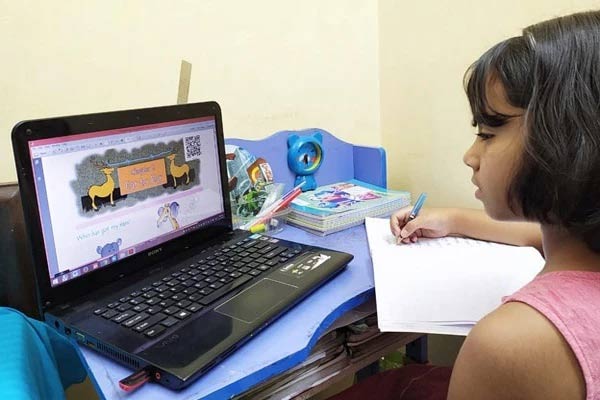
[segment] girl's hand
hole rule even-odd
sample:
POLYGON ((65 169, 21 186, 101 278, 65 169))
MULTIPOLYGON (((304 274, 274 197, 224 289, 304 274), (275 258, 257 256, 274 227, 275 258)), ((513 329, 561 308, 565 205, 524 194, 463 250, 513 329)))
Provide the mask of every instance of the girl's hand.
POLYGON ((397 238, 397 243, 413 243, 417 241, 419 237, 434 238, 438 238, 446 236, 453 233, 454 226, 454 209, 444 208, 422 208, 417 217, 410 221, 408 220, 412 207, 408 206, 399 210, 392 215, 390 219, 390 226, 392 234, 397 238))

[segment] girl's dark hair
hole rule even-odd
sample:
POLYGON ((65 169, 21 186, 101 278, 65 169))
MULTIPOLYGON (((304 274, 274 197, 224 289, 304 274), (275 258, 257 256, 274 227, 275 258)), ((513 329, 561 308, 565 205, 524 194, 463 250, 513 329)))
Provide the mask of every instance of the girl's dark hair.
POLYGON ((524 152, 507 193, 509 205, 514 210, 520 210, 525 218, 559 226, 584 240, 593 251, 600 252, 600 12, 592 11, 553 19, 525 28, 522 36, 508 39, 489 49, 466 71, 465 87, 473 115, 473 125, 501 126, 511 116, 501 114, 490 108, 486 95, 486 87, 490 79, 498 79, 506 93, 507 101, 513 106, 524 109, 526 129, 524 152))

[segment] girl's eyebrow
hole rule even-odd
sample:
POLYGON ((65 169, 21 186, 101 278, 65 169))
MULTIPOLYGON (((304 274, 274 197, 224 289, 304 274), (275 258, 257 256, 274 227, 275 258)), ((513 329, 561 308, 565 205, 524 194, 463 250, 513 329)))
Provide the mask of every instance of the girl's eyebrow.
POLYGON ((472 123, 474 127, 475 126, 484 125, 490 127, 498 127, 504 125, 508 121, 515 118, 523 116, 523 114, 517 114, 513 115, 497 113, 492 114, 486 113, 479 113, 474 116, 472 123))

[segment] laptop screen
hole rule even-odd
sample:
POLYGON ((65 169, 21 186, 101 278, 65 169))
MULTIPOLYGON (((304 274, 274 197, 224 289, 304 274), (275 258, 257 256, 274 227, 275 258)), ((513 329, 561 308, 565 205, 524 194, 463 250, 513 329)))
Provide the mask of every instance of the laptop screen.
POLYGON ((225 213, 219 164, 215 117, 205 117, 177 121, 30 141, 29 147, 51 286, 55 287, 97 269, 106 267, 122 259, 208 225, 223 218, 225 213))

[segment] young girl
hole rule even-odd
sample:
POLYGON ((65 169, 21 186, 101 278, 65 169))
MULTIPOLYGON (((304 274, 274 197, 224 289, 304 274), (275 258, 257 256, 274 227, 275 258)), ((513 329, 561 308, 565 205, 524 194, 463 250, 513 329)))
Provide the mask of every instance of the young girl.
MULTIPOLYGON (((400 210, 391 218, 391 230, 403 244, 414 242, 420 237, 437 237, 454 234, 513 244, 537 246, 545 257, 545 267, 535 279, 516 293, 503 299, 503 304, 480 321, 467 337, 454 366, 448 389, 448 399, 600 399, 600 12, 587 12, 550 20, 526 28, 521 36, 508 39, 488 50, 468 71, 465 84, 477 132, 475 141, 464 156, 464 163, 473 170, 472 181, 477 188, 474 196, 482 201, 487 217, 476 211, 449 209, 424 210, 416 219, 408 222, 409 209, 400 210)), ((348 399, 368 385, 368 380, 339 397, 348 399)), ((407 398, 411 388, 405 387, 394 398, 407 398)))

